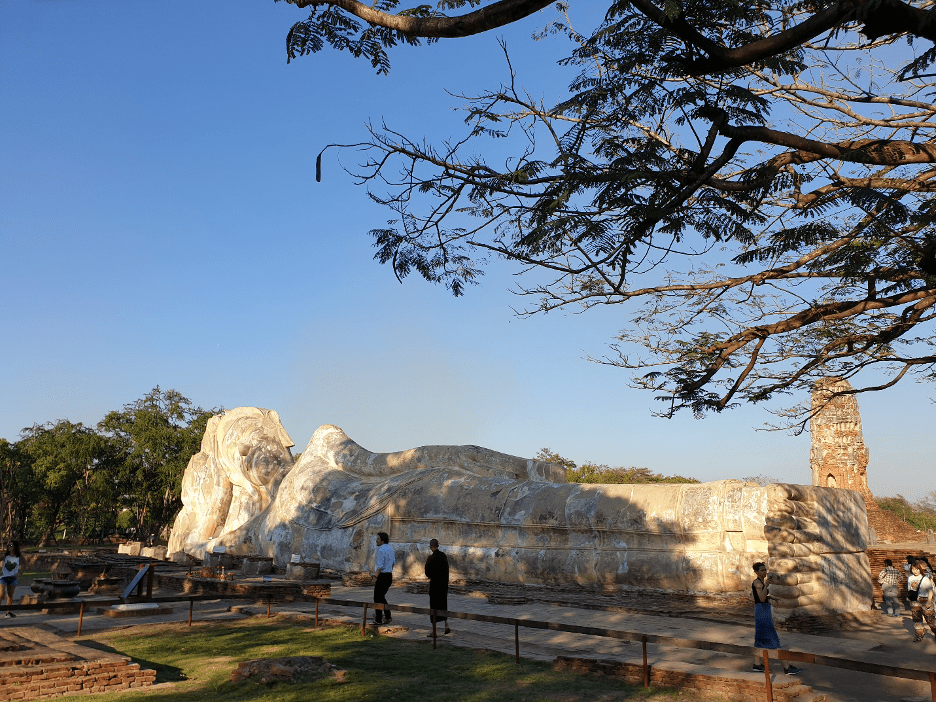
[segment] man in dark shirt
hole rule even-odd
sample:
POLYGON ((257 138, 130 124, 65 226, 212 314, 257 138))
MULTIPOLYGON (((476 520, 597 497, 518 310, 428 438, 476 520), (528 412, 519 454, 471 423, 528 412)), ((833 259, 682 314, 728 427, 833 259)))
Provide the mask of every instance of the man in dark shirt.
MULTIPOLYGON (((449 580, 449 566, 446 554, 439 549, 439 543, 437 539, 430 539, 430 548, 432 552, 428 557, 425 566, 425 574, 430 580, 429 589, 430 609, 446 611, 447 607, 447 595, 449 580)), ((445 621, 444 633, 449 635, 450 631, 446 616, 437 616, 436 621, 445 621)), ((428 636, 434 636, 431 632, 428 636)))

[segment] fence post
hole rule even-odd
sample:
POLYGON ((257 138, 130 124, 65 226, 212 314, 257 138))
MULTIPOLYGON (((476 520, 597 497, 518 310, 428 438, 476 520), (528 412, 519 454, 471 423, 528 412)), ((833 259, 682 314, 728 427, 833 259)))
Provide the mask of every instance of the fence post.
POLYGON ((519 626, 517 622, 515 622, 515 662, 518 666, 520 664, 519 641, 519 626))
POLYGON ((931 688, 931 695, 933 702, 936 702, 936 672, 929 672, 929 677, 931 688))
POLYGON ((148 567, 146 590, 146 600, 152 600, 152 595, 154 580, 154 576, 155 564, 151 562, 148 567))
POLYGON ((365 602, 363 608, 363 617, 361 629, 361 636, 363 637, 365 636, 367 620, 367 615, 368 603, 365 602))
POLYGON ((267 618, 270 618, 271 614, 271 607, 272 597, 268 597, 267 600, 267 618))
POLYGON ((316 628, 318 627, 319 611, 319 599, 317 596, 315 599, 315 614, 314 627, 316 628))
POLYGON ((77 633, 77 637, 81 636, 83 620, 83 615, 85 607, 85 601, 81 601, 80 606, 79 619, 77 633))
POLYGON ((641 635, 643 659, 643 687, 649 687, 649 672, 647 656, 647 636, 641 635))
POLYGON ((762 650, 764 666, 766 690, 766 696, 767 702, 773 702, 772 685, 768 652, 765 648, 764 650, 762 650))

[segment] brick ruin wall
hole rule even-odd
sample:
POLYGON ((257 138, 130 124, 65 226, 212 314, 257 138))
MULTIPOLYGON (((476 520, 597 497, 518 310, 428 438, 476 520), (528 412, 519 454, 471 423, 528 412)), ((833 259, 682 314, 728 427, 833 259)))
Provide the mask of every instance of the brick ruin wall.
MULTIPOLYGON (((888 559, 892 560, 894 567, 903 573, 903 565, 906 561, 906 556, 924 557, 936 567, 936 546, 930 546, 919 548, 889 548, 882 546, 867 549, 867 553, 871 572, 875 600, 879 602, 884 601, 881 586, 877 581, 877 576, 885 566, 883 560, 888 559)), ((903 601, 906 597, 906 580, 901 581, 899 598, 903 601)))
POLYGON ((847 392, 853 390, 848 382, 838 378, 829 378, 816 382, 811 397, 811 408, 813 415, 810 421, 811 444, 810 463, 813 485, 856 490, 865 500, 868 521, 878 541, 886 543, 921 542, 925 540, 924 534, 894 514, 881 509, 876 503, 867 483, 867 470, 870 454, 863 440, 861 419, 856 396, 852 394, 833 396, 837 392, 847 392))
POLYGON ((154 685, 156 671, 142 668, 125 656, 91 648, 35 627, 7 627, 0 632, 0 700, 34 700, 65 696, 103 693, 131 689, 142 689, 154 685))

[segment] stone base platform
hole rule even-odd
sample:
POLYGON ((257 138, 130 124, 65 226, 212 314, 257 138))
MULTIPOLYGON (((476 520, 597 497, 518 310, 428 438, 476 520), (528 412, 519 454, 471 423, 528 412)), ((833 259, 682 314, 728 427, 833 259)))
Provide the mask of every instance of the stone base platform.
POLYGON ((136 604, 122 605, 106 608, 97 608, 97 613, 112 618, 133 618, 157 616, 173 613, 173 608, 168 606, 149 606, 145 603, 138 603, 136 604))
POLYGON ((228 595, 246 595, 255 596, 258 601, 285 602, 302 602, 315 597, 331 597, 332 580, 289 581, 280 579, 266 581, 261 578, 239 578, 235 580, 221 580, 213 578, 190 577, 186 572, 161 573, 158 569, 155 575, 158 586, 192 595, 217 595, 221 597, 228 595))
POLYGON ((154 684, 156 671, 141 668, 127 657, 90 648, 35 627, 8 627, 0 631, 0 700, 35 700, 67 695, 92 694, 134 688, 145 688, 154 684))

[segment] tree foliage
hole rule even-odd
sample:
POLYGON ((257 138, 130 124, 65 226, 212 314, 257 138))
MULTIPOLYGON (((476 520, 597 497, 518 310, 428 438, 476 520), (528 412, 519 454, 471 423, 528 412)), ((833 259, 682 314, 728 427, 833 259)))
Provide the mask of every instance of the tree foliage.
POLYGON ((181 507, 181 479, 190 457, 198 452, 207 421, 217 410, 205 411, 174 390, 162 391, 158 386, 142 398, 106 415, 96 429, 66 420, 35 425, 23 430, 17 443, 0 438, 0 534, 4 540, 37 541, 43 546, 53 541, 61 530, 78 539, 92 540, 111 533, 116 528, 132 525, 147 534, 159 534, 181 507))
POLYGON ((32 463, 24 454, 21 447, 4 439, 0 439, 0 540, 7 544, 10 540, 22 540, 24 536, 30 507, 34 500, 36 485, 32 478, 32 463))
POLYGON ((902 496, 878 498, 875 500, 882 509, 890 511, 919 530, 924 531, 936 530, 936 491, 923 499, 912 503, 902 496))
POLYGON ((54 539, 55 532, 69 516, 80 515, 82 506, 86 507, 94 498, 90 494, 103 483, 89 478, 98 472, 105 457, 104 440, 91 429, 79 423, 61 420, 55 423, 38 424, 24 430, 18 446, 30 459, 32 471, 31 480, 35 488, 33 510, 36 527, 41 530, 40 546, 44 546, 54 539))
POLYGON ((184 471, 190 458, 199 451, 200 442, 208 420, 215 412, 193 406, 190 400, 174 390, 163 390, 158 386, 142 398, 124 406, 123 411, 112 411, 97 425, 103 435, 109 438, 115 448, 116 483, 123 494, 126 505, 133 511, 136 525, 146 525, 150 531, 157 534, 169 524, 181 507, 181 484, 184 471))
MULTIPOLYGON (((524 315, 626 303, 633 315, 601 362, 631 370, 635 386, 648 389, 664 402, 664 417, 687 408, 697 415, 805 390, 820 376, 847 377, 858 392, 883 389, 909 376, 932 381, 936 373, 933 322, 936 305, 936 144, 931 65, 936 59, 936 23, 930 0, 819 0, 815 2, 747 0, 607 0, 604 20, 591 32, 579 33, 566 18, 564 4, 542 34, 563 35, 571 44, 565 64, 577 72, 562 100, 547 105, 522 91, 511 69, 504 85, 467 99, 465 136, 436 146, 384 126, 371 129, 370 154, 355 172, 377 201, 395 213, 387 226, 372 230, 378 258, 402 279, 414 272, 461 295, 481 274, 490 255, 513 261, 527 274, 517 293, 530 299, 524 315), (510 152, 500 163, 484 154, 510 152)), ((287 42, 290 58, 330 45, 366 57, 383 72, 389 68, 386 50, 398 43, 472 34, 521 21, 549 4, 530 0, 452 0, 405 10, 394 0, 367 5, 351 0, 291 1, 312 13, 294 27, 287 42)), ((787 419, 802 426, 807 407, 790 408, 787 419)))
POLYGON ((542 448, 535 456, 537 460, 553 463, 566 468, 568 483, 613 484, 688 483, 698 483, 698 480, 681 476, 665 476, 655 473, 644 467, 610 467, 604 464, 594 464, 589 462, 579 466, 575 462, 560 455, 547 448, 542 448))

